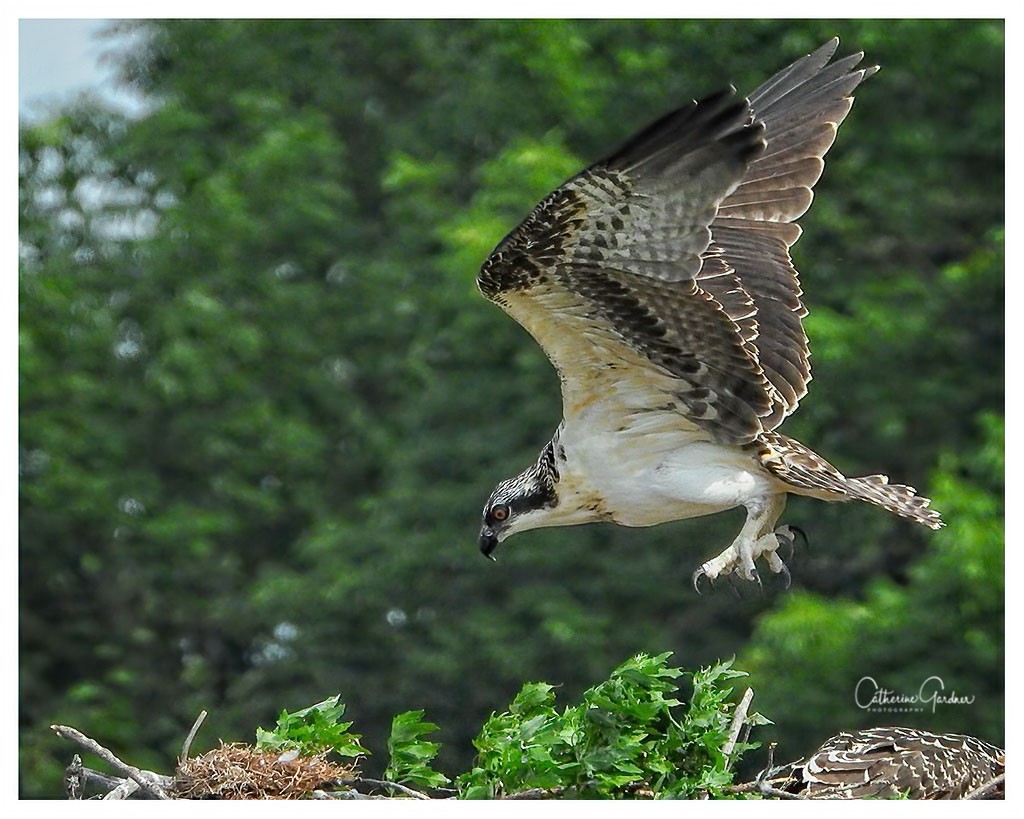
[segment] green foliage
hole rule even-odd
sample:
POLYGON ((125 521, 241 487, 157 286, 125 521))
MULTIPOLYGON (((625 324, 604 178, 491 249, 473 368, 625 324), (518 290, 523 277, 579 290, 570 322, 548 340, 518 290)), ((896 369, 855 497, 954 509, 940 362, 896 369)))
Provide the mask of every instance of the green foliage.
MULTIPOLYGON (((256 747, 261 750, 294 750, 306 755, 314 755, 327 750, 342 757, 361 758, 371 753, 361 744, 362 735, 351 732, 352 721, 341 721, 347 708, 340 694, 295 712, 282 711, 273 730, 267 730, 261 727, 256 729, 256 747)), ((390 781, 426 788, 441 787, 449 781, 445 776, 431 769, 430 765, 441 745, 423 739, 424 735, 437 731, 437 726, 424 720, 424 712, 420 710, 402 713, 394 717, 387 744, 389 762, 384 775, 390 781)))
POLYGON ((1002 709, 1001 559, 967 548, 998 528, 999 489, 970 459, 987 437, 975 421, 1003 411, 1004 24, 995 20, 452 21, 152 20, 123 24, 136 34, 113 58, 127 82, 154 102, 145 116, 129 120, 84 101, 19 133, 19 591, 21 791, 24 796, 56 796, 68 755, 47 726, 70 722, 150 768, 176 753, 200 709, 212 714, 201 736, 239 736, 276 718, 282 702, 309 702, 340 689, 368 735, 385 736, 393 716, 416 703, 442 726, 438 768, 466 770, 479 724, 526 679, 558 679, 573 700, 624 655, 670 646, 689 668, 743 651, 756 615, 779 607, 794 619, 766 640, 769 619, 760 620, 756 669, 784 746, 821 740, 842 714, 868 638, 869 609, 900 596, 927 559, 931 580, 914 580, 916 607, 881 608, 909 625, 891 655, 963 664, 993 725, 1002 709), (527 533, 508 543, 492 566, 474 548, 481 504, 495 483, 531 461, 560 418, 557 376, 525 332, 475 292, 474 275, 487 253, 550 188, 671 107, 732 82, 743 92, 834 34, 884 68, 863 86, 833 148, 794 254, 807 298, 815 380, 798 413, 783 427, 855 475, 878 471, 934 491, 950 527, 934 537, 872 508, 793 499, 786 515, 825 547, 793 556, 794 592, 736 600, 729 592, 693 597, 690 573, 736 534, 737 512, 638 531, 603 525, 527 533))
MULTIPOLYGON (((721 684, 744 674, 732 669, 729 661, 694 673, 692 698, 686 707, 676 696, 682 670, 667 666, 668 653, 652 657, 640 654, 618 667, 607 681, 585 691, 580 704, 556 710, 553 686, 542 683, 527 683, 504 713, 491 715, 474 741, 478 753, 473 768, 456 780, 463 798, 490 798, 532 789, 565 789, 573 796, 621 797, 643 786, 658 796, 685 798, 705 792, 715 795, 732 782, 731 761, 722 754, 732 720, 729 688, 721 684)), ((755 713, 746 720, 751 726, 767 722, 755 713)), ((734 757, 756 745, 738 743, 734 757)))
POLYGON ((424 736, 437 730, 437 726, 432 723, 424 721, 424 711, 418 710, 398 714, 393 720, 387 745, 389 754, 389 762, 384 774, 386 780, 428 789, 444 786, 450 781, 447 777, 431 768, 430 764, 440 748, 439 743, 423 740, 424 736))
MULTIPOLYGON (((654 798, 727 797, 724 789, 733 782, 733 767, 746 751, 759 746, 745 739, 751 728, 770 723, 758 713, 744 713, 742 739, 731 734, 736 715, 729 681, 747 676, 726 660, 689 675, 689 702, 683 702, 679 682, 686 672, 667 664, 670 652, 655 656, 637 655, 616 668, 607 680, 584 691, 579 703, 557 710, 553 685, 527 682, 503 714, 491 713, 474 741, 477 755, 472 768, 455 779, 460 799, 495 798, 541 788, 559 796, 621 798, 642 794, 654 798), (735 741, 727 756, 726 745, 735 741)), ((339 695, 296 712, 282 711, 274 730, 256 729, 258 750, 293 750, 309 755, 326 751, 357 758, 369 755, 348 722, 341 722, 346 708, 339 695)), ((418 710, 395 715, 387 743, 389 759, 383 778, 388 781, 426 790, 445 786, 451 780, 431 767, 441 745, 423 738, 439 729, 418 710)))
POLYGON ((282 711, 274 728, 269 731, 259 727, 256 732, 256 747, 261 750, 296 750, 308 756, 329 750, 343 757, 363 757, 369 752, 360 744, 361 736, 348 731, 353 723, 340 721, 346 709, 340 694, 295 712, 282 711))

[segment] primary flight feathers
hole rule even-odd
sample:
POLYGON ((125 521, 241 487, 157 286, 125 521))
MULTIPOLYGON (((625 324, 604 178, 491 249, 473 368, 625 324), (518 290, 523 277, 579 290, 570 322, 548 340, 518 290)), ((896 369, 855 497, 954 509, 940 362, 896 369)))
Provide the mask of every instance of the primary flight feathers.
MULTIPOLYGON (((778 426, 805 394, 810 376, 800 285, 788 251, 801 233, 794 221, 807 209, 838 127, 851 108, 853 89, 878 68, 855 69, 862 55, 854 55, 825 67, 839 43, 834 39, 767 81, 744 101, 731 88, 665 116, 551 194, 494 250, 477 279, 484 295, 501 305, 539 341, 564 379, 571 382, 577 369, 597 363, 567 347, 564 335, 583 336, 592 331, 614 336, 631 362, 637 352, 652 366, 679 378, 683 412, 722 441, 742 443, 778 426), (569 310, 574 321, 554 315, 569 310)), ((617 352, 612 342, 601 347, 607 363, 614 363, 617 352)))

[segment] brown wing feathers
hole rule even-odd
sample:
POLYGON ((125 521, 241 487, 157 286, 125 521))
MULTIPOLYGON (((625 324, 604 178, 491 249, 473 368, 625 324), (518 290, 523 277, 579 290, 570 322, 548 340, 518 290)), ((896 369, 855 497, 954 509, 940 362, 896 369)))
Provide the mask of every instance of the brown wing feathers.
POLYGON ((760 128, 752 128, 753 121, 748 102, 735 99, 735 89, 730 87, 664 116, 631 138, 610 156, 595 165, 624 171, 634 178, 662 178, 678 172, 681 162, 691 167, 712 161, 730 159, 739 175, 746 164, 764 149, 760 128))
POLYGON ((797 274, 789 255, 789 248, 800 237, 800 228, 792 223, 810 207, 813 187, 824 169, 823 157, 835 139, 836 130, 852 107, 852 91, 878 68, 853 70, 863 57, 859 53, 827 65, 839 42, 834 39, 768 80, 750 96, 750 105, 759 122, 764 122, 767 145, 763 153, 751 162, 743 182, 721 204, 711 227, 713 245, 733 268, 756 307, 759 334, 755 342, 758 358, 773 395, 772 410, 761 421, 767 431, 776 428, 806 393, 810 375, 808 342, 801 322, 806 313, 797 274))
POLYGON ((746 100, 737 100, 731 88, 664 116, 545 199, 526 220, 501 243, 483 267, 478 282, 485 295, 501 304, 540 341, 565 381, 573 379, 572 362, 558 359, 572 346, 550 335, 556 327, 580 326, 551 316, 546 305, 559 303, 596 322, 662 371, 679 378, 679 410, 724 442, 745 443, 777 425, 798 404, 810 377, 800 286, 788 252, 801 230, 790 222, 806 210, 836 129, 851 107, 850 92, 872 71, 854 70, 859 54, 827 65, 838 43, 834 40, 773 77, 746 100))

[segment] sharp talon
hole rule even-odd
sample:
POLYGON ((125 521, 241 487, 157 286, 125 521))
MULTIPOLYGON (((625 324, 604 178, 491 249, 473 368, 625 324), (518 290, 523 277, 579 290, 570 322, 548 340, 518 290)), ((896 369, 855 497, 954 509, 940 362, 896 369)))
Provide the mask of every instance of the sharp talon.
POLYGON ((785 581, 785 589, 789 590, 791 583, 791 575, 790 571, 787 566, 783 563, 779 573, 783 574, 785 581))
POLYGON ((700 582, 702 578, 707 578, 708 583, 713 590, 715 587, 715 578, 707 575, 703 564, 692 574, 692 584, 694 589, 698 595, 702 595, 703 593, 700 587, 700 582))
POLYGON ((807 548, 809 547, 809 539, 803 529, 798 526, 792 524, 788 524, 788 528, 797 533, 803 538, 804 542, 804 547, 807 548))

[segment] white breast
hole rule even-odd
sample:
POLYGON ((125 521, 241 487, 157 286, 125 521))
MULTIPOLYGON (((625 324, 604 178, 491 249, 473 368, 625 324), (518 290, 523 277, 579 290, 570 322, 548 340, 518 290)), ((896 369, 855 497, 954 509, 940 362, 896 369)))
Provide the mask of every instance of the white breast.
POLYGON ((625 526, 645 526, 710 514, 743 504, 750 498, 772 493, 772 480, 751 455, 741 449, 712 442, 704 432, 678 413, 648 411, 626 419, 603 401, 565 423, 558 437, 566 454, 558 491, 564 501, 571 492, 600 510, 605 517, 625 526))

